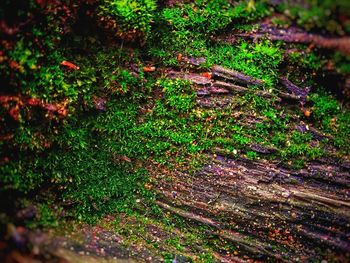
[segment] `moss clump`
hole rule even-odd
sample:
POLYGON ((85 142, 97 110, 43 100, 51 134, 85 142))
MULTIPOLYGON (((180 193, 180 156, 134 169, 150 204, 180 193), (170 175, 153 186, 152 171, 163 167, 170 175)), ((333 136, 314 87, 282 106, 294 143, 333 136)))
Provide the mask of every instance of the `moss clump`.
POLYGON ((260 42, 253 44, 243 41, 235 45, 223 44, 215 45, 209 48, 205 54, 208 65, 217 64, 242 72, 246 74, 263 80, 266 86, 270 87, 276 83, 278 75, 278 68, 282 60, 282 55, 281 50, 278 46, 272 44, 267 41, 260 42))
POLYGON ((262 18, 270 13, 270 9, 266 3, 262 1, 254 4, 249 4, 245 1, 239 2, 233 5, 230 1, 224 0, 216 1, 210 0, 202 1, 202 0, 186 4, 182 4, 173 8, 166 8, 160 11, 155 28, 154 40, 149 42, 150 44, 149 52, 151 56, 158 57, 166 65, 173 65, 177 64, 176 57, 179 52, 184 55, 197 57, 202 56, 209 55, 208 44, 211 37, 223 31, 233 23, 238 24, 262 18))
POLYGON ((139 1, 131 0, 108 0, 101 3, 98 8, 98 15, 103 24, 111 30, 114 30, 116 35, 123 38, 128 40, 132 40, 139 35, 146 37, 150 34, 151 30, 151 24, 153 21, 157 5, 155 0, 143 0, 139 1))

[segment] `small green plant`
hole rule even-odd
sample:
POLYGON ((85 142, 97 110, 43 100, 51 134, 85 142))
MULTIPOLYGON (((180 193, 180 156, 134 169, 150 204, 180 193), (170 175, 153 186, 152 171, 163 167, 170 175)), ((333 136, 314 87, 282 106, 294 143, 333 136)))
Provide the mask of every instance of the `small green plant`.
POLYGON ((172 108, 175 112, 187 112, 193 108, 195 104, 195 93, 193 89, 192 90, 191 85, 188 81, 188 83, 179 81, 166 80, 161 83, 162 88, 163 87, 165 102, 165 104, 172 108))
POLYGON ((341 108, 338 101, 333 98, 329 95, 315 94, 313 94, 310 99, 314 104, 313 107, 313 117, 317 120, 321 121, 324 127, 328 127, 331 119, 340 112, 341 108))
POLYGON ((255 160, 257 157, 257 153, 253 151, 248 151, 246 154, 247 158, 253 160, 255 160))

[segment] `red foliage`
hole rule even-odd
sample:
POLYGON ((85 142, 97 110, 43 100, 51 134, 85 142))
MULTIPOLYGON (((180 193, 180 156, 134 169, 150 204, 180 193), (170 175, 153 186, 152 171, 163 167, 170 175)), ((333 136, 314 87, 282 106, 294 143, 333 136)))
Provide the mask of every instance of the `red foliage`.
POLYGON ((65 60, 61 62, 61 65, 70 69, 75 70, 79 70, 80 68, 81 67, 77 66, 74 64, 68 61, 65 60))
POLYGON ((8 112, 11 117, 16 121, 19 121, 20 115, 20 108, 17 103, 16 105, 10 108, 8 112))

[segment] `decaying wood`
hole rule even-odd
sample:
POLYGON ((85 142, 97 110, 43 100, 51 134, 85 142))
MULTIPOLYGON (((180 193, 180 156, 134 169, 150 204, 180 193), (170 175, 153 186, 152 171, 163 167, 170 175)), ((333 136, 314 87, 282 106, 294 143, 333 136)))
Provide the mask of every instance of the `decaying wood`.
POLYGON ((270 249, 266 243, 265 244, 255 240, 255 241, 250 240, 246 237, 236 232, 230 231, 224 231, 218 234, 218 236, 222 238, 231 242, 236 243, 243 247, 244 249, 250 253, 257 255, 267 255, 271 257, 272 258, 280 258, 280 256, 269 251, 270 249))
POLYGON ((279 150, 275 149, 277 148, 264 146, 257 144, 253 144, 249 145, 249 148, 254 151, 259 153, 266 154, 276 153, 279 150))
POLYGON ((301 88, 297 86, 290 81, 286 78, 284 77, 280 77, 280 81, 291 93, 299 98, 301 103, 303 104, 305 103, 310 90, 308 87, 304 89, 301 88))
POLYGON ((242 73, 232 70, 228 69, 218 65, 214 65, 212 68, 212 72, 213 76, 221 77, 222 78, 232 80, 232 81, 244 84, 258 85, 262 85, 263 83, 263 81, 246 75, 242 73))
POLYGON ((279 91, 278 95, 280 95, 278 96, 284 99, 296 101, 299 101, 300 99, 299 97, 293 94, 290 94, 285 92, 279 91))
POLYGON ((11 27, 7 24, 5 20, 1 20, 0 23, 0 32, 3 32, 1 33, 9 35, 11 36, 16 34, 21 31, 22 28, 34 20, 32 19, 34 18, 30 17, 25 21, 17 24, 11 27))
MULTIPOLYGON (((277 160, 271 161, 262 159, 254 161, 242 158, 243 150, 232 153, 224 149, 216 148, 206 155, 211 161, 193 176, 181 171, 164 172, 168 177, 158 177, 159 171, 153 174, 157 183, 156 190, 162 203, 160 206, 188 220, 197 222, 215 228, 208 233, 230 242, 239 252, 264 261, 298 261, 323 260, 318 250, 326 250, 342 259, 349 258, 350 242, 348 235, 350 231, 350 198, 349 194, 350 184, 350 165, 347 159, 342 160, 326 158, 308 162, 305 169, 295 170, 277 160)), ((247 92, 261 96, 273 97, 270 93, 250 89, 245 86, 255 81, 225 68, 213 66, 211 82, 201 86, 197 93, 199 106, 217 108, 226 107, 235 108, 234 99, 247 92)), ((280 81, 287 91, 276 91, 276 96, 286 99, 287 104, 291 100, 305 104, 309 90, 298 87, 283 76, 280 81)), ((306 124, 296 115, 293 120, 298 131, 312 134, 314 143, 331 137, 306 124)), ((257 144, 250 144, 247 149, 269 156, 277 150, 257 144)), ((244 114, 239 119, 240 125, 246 126, 264 121, 244 114)), ((234 256, 228 257, 233 261, 234 256)), ((332 156, 330 151, 328 156, 332 156)))
POLYGON ((295 129, 302 133, 308 132, 312 134, 313 138, 317 140, 334 139, 332 136, 325 134, 322 132, 314 128, 304 124, 300 124, 295 127, 295 129))
POLYGON ((200 66, 202 64, 206 63, 206 59, 202 57, 197 58, 191 57, 184 57, 182 60, 189 64, 193 66, 200 66))
POLYGON ((267 38, 273 41, 278 41, 276 40, 292 43, 297 43, 312 44, 318 47, 328 49, 332 49, 341 52, 346 55, 350 55, 350 37, 328 37, 320 35, 312 34, 297 28, 291 27, 287 29, 283 29, 274 27, 269 25, 262 24, 257 31, 253 32, 245 33, 235 33, 231 35, 223 37, 219 37, 218 40, 220 40, 231 43, 235 42, 239 38, 250 38, 254 39, 267 38))
MULTIPOLYGON (((350 184, 350 160, 329 159, 309 161, 304 169, 295 170, 279 160, 271 160, 271 155, 276 153, 277 149, 255 143, 247 145, 246 148, 234 152, 216 147, 210 152, 202 153, 202 157, 207 163, 193 174, 179 169, 168 170, 164 167, 150 168, 150 175, 154 184, 152 188, 157 194, 156 204, 167 213, 171 213, 183 218, 187 225, 191 227, 199 224, 208 238, 204 241, 213 244, 215 258, 221 262, 251 262, 255 261, 274 262, 322 261, 324 255, 318 252, 323 250, 327 256, 334 255, 342 259, 349 259, 350 243, 349 237, 350 229, 350 198, 349 194, 350 184), (215 249, 215 243, 221 241, 232 246, 237 254, 222 253, 221 248, 215 249), (241 157, 248 150, 260 153, 260 159, 254 161, 241 157)), ((268 92, 253 90, 235 83, 250 84, 255 80, 243 78, 237 82, 237 73, 223 68, 214 68, 212 78, 203 77, 198 73, 169 71, 167 77, 186 79, 196 84, 198 107, 208 107, 217 110, 226 107, 232 109, 239 125, 254 128, 255 124, 265 122, 269 119, 252 112, 241 111, 238 99, 242 94, 250 93, 271 98, 276 98, 268 92)), ((307 92, 284 78, 284 84, 290 93, 276 91, 276 95, 285 99, 300 101, 307 97, 307 92)), ((288 128, 311 133, 315 142, 329 137, 302 121, 297 117, 291 117, 295 123, 288 128)), ((159 235, 155 230, 146 231, 141 238, 146 241, 155 239, 160 246, 171 237, 167 234, 159 235)), ((177 229, 176 236, 181 237, 182 229, 177 229)), ((116 246, 114 242, 110 251, 113 254, 116 246)), ((198 251, 202 251, 203 247, 198 246, 198 251)))
POLYGON ((198 85, 207 85, 211 84, 211 80, 197 73, 189 73, 174 71, 170 71, 167 73, 167 77, 169 78, 176 79, 181 79, 188 80, 198 85))
POLYGON ((208 78, 198 73, 174 71, 174 70, 168 72, 166 77, 174 79, 182 79, 190 81, 200 86, 204 86, 204 88, 197 90, 197 96, 209 96, 214 94, 218 94, 239 93, 243 94, 248 92, 266 98, 274 98, 276 102, 282 99, 298 101, 303 105, 306 101, 309 90, 308 88, 302 89, 297 86, 284 77, 279 78, 281 83, 290 93, 280 91, 276 91, 276 94, 260 90, 252 90, 246 87, 235 84, 236 83, 247 85, 247 84, 262 85, 262 81, 245 75, 239 72, 215 65, 212 69, 212 78, 208 78))
POLYGON ((213 86, 224 88, 234 92, 241 93, 245 93, 249 91, 249 89, 245 87, 244 87, 234 84, 222 81, 215 81, 214 83, 213 81, 213 86))
POLYGON ((254 258, 263 258, 268 260, 285 259, 292 262, 298 258, 313 259, 319 256, 313 241, 320 247, 335 249, 346 257, 350 247, 350 242, 347 236, 349 230, 350 214, 350 199, 348 192, 350 185, 350 173, 348 169, 329 164, 324 164, 316 162, 308 164, 308 168, 297 171, 279 166, 278 162, 264 161, 253 161, 224 154, 217 154, 212 156, 213 161, 196 174, 192 176, 181 172, 173 172, 172 180, 155 177, 159 184, 158 192, 162 199, 167 200, 173 204, 170 208, 168 204, 165 208, 183 217, 209 225, 219 226, 219 231, 215 230, 210 234, 217 235, 238 247, 254 258), (176 199, 170 192, 176 190, 176 199), (238 229, 239 234, 235 234, 238 229))
POLYGON ((324 204, 326 204, 338 207, 344 206, 350 208, 350 202, 345 202, 334 198, 330 198, 306 192, 296 191, 292 191, 293 195, 298 198, 309 200, 311 200, 324 204))
POLYGON ((280 101, 280 99, 268 92, 258 90, 254 90, 254 91, 248 88, 244 87, 234 84, 222 81, 214 81, 212 85, 215 87, 219 87, 224 88, 233 92, 242 93, 248 93, 248 92, 256 95, 259 96, 267 98, 276 98, 276 101, 280 101))

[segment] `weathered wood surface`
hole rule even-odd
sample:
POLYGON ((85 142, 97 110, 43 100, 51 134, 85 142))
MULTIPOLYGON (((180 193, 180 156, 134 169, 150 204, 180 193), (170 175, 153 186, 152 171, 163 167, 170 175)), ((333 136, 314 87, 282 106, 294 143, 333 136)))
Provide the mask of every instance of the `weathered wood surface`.
POLYGON ((320 48, 336 50, 346 55, 350 55, 350 37, 347 36, 343 37, 330 37, 314 34, 309 33, 298 28, 293 27, 285 28, 278 28, 267 23, 265 24, 262 23, 257 30, 247 33, 235 33, 216 38, 218 40, 223 41, 231 43, 235 42, 239 38, 247 38, 256 39, 265 38, 269 39, 273 41, 280 41, 292 43, 312 44, 320 48))
POLYGON ((258 79, 256 79, 236 71, 228 69, 218 65, 214 65, 212 68, 212 74, 215 76, 234 81, 240 83, 245 84, 258 85, 262 85, 263 83, 263 81, 258 79))
MULTIPOLYGON (((350 258, 350 168, 347 160, 333 159, 321 159, 307 163, 304 169, 296 170, 283 166, 281 162, 261 159, 253 161, 240 157, 227 155, 224 150, 217 149, 205 156, 211 161, 200 171, 193 175, 178 171, 167 171, 154 173, 159 195, 158 204, 165 210, 178 215, 192 222, 205 225, 213 229, 207 233, 209 237, 220 238, 237 247, 238 255, 225 255, 226 262, 237 262, 249 258, 265 261, 308 262, 314 260, 334 260, 338 262, 348 262, 350 258), (158 175, 167 173, 167 177, 158 175)), ((237 74, 221 67, 214 66, 212 70, 212 78, 201 82, 197 81, 199 74, 192 72, 185 73, 185 78, 197 84, 198 105, 202 107, 231 107, 235 97, 250 92, 264 97, 297 102, 304 104, 308 95, 308 89, 298 87, 285 78, 281 77, 282 89, 273 92, 250 90, 249 84, 260 84, 259 80, 251 79, 240 76, 237 82, 237 74)), ((292 128, 304 132, 309 132, 315 140, 324 140, 330 137, 295 118, 295 123, 301 123, 292 128)), ((268 155, 277 149, 265 149, 259 145, 249 145, 250 149, 268 155)), ((245 124, 262 122, 255 116, 249 117, 247 113, 243 113, 245 124)), ((182 72, 175 77, 181 77, 182 72)))
MULTIPOLYGON (((154 184, 152 188, 157 194, 156 203, 165 214, 169 213, 181 217, 192 227, 198 229, 198 225, 203 225, 207 243, 211 244, 214 250, 215 262, 320 262, 324 259, 328 262, 349 262, 350 256, 350 164, 349 160, 330 157, 308 162, 304 169, 296 170, 289 167, 277 160, 268 160, 269 154, 275 153, 277 149, 256 144, 251 144, 246 147, 261 154, 261 159, 253 161, 244 158, 240 151, 233 157, 223 149, 217 148, 202 154, 207 163, 195 173, 175 169, 171 170, 159 165, 149 168, 154 184), (218 240, 227 244, 234 248, 235 253, 230 253, 215 244, 218 240)), ((89 254, 98 259, 105 258, 117 258, 116 262, 162 262, 159 251, 168 251, 167 242, 171 237, 183 237, 186 230, 178 228, 169 232, 159 224, 151 223, 144 225, 146 232, 135 234, 144 244, 129 244, 128 248, 123 247, 122 242, 125 238, 109 228, 99 227, 86 227, 78 231, 83 242, 77 241, 73 238, 55 239, 52 245, 55 256, 63 257, 67 250, 73 249, 72 256, 82 253, 84 257, 89 254), (155 251, 144 245, 154 241, 159 245, 155 251)), ((215 67, 210 78, 193 71, 168 71, 168 77, 186 79, 196 84, 198 106, 208 108, 235 107, 235 100, 244 93, 251 93, 273 99, 279 104, 284 100, 297 102, 295 106, 300 107, 300 88, 285 79, 285 87, 273 92, 251 89, 252 80, 241 77, 238 85, 235 78, 228 77, 230 71, 222 68, 218 71, 226 74, 215 74, 215 67)), ((331 138, 295 117, 291 116, 296 123, 290 129, 311 133, 316 142, 331 138)), ((252 126, 263 121, 265 117, 236 109, 236 118, 242 116, 240 125, 252 126)), ((178 255, 177 262, 189 262, 187 256, 195 257, 205 249, 200 241, 184 248, 183 255, 178 255)), ((119 215, 120 222, 130 229, 141 224, 131 217, 119 215)), ((104 225, 112 224, 114 217, 106 217, 104 225)), ((328 148, 332 157, 332 147, 328 148)))
MULTIPOLYGON (((295 170, 284 165, 278 160, 268 160, 263 157, 275 153, 277 149, 256 144, 251 144, 246 147, 263 155, 261 159, 253 161, 244 158, 239 151, 235 156, 228 155, 225 150, 218 148, 203 154, 203 158, 209 161, 195 173, 175 169, 171 170, 161 166, 150 168, 150 175, 154 183, 152 188, 157 194, 156 203, 165 214, 176 215, 184 219, 192 227, 198 229, 198 225, 205 226, 204 230, 207 241, 214 249, 215 262, 305 262, 320 261, 350 262, 350 161, 330 158, 308 162, 305 169, 295 170), (225 242, 235 249, 235 253, 229 253, 216 244, 218 240, 225 242)), ((281 90, 268 91, 251 89, 250 84, 259 84, 260 80, 252 79, 223 68, 213 67, 211 75, 197 73, 192 67, 186 71, 167 71, 167 77, 186 79, 196 84, 198 107, 211 108, 235 107, 236 98, 247 92, 273 99, 278 105, 283 100, 295 103, 296 107, 300 107, 299 102, 307 97, 307 92, 296 86, 288 80, 284 80, 281 90)), ((110 230, 85 228, 83 235, 87 237, 81 246, 74 242, 58 243, 58 247, 73 248, 77 251, 87 251, 101 257, 132 258, 138 262, 162 262, 161 258, 147 248, 137 245, 132 245, 125 251, 118 242, 124 238, 110 230)), ((136 234, 142 240, 156 242, 159 246, 156 251, 166 251, 166 241, 173 236, 182 237, 187 230, 178 229, 167 232, 156 224, 148 224, 146 233, 136 234)), ((296 116, 292 117, 296 125, 288 128, 312 134, 314 140, 322 140, 331 138, 300 120, 296 116)), ((178 255, 177 262, 189 262, 187 256, 193 257, 205 250, 200 241, 184 248, 183 255, 178 255)), ((237 118, 242 116, 240 125, 253 126, 264 121, 263 117, 247 112, 240 112, 238 107, 235 113, 237 118)), ((132 227, 132 217, 121 218, 121 222, 127 222, 128 227, 132 227)))
POLYGON ((200 86, 201 88, 197 89, 197 95, 200 97, 215 95, 236 94, 236 93, 241 94, 250 93, 267 98, 273 98, 278 101, 284 100, 291 101, 297 101, 304 105, 309 92, 309 88, 300 88, 284 77, 280 77, 280 81, 282 85, 281 89, 271 91, 253 90, 246 86, 251 85, 263 85, 263 80, 253 78, 243 74, 220 66, 214 65, 211 69, 210 73, 212 77, 208 78, 198 73, 189 71, 178 71, 172 70, 167 72, 166 76, 175 79, 184 79, 200 86))
POLYGON ((307 261, 317 258, 322 258, 314 248, 321 247, 342 256, 345 260, 350 250, 349 234, 350 212, 350 174, 348 168, 317 162, 308 163, 308 168, 296 171, 281 167, 278 163, 264 160, 258 161, 252 161, 240 158, 235 160, 221 155, 212 155, 212 163, 205 166, 203 170, 192 176, 179 172, 173 174, 172 182, 157 177, 162 202, 158 202, 163 208, 195 222, 213 227, 212 235, 216 235, 231 242, 235 246, 239 246, 241 254, 254 258, 275 261, 283 258, 289 261, 307 261), (176 191, 176 198, 174 198, 172 191, 176 191))

